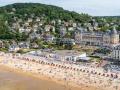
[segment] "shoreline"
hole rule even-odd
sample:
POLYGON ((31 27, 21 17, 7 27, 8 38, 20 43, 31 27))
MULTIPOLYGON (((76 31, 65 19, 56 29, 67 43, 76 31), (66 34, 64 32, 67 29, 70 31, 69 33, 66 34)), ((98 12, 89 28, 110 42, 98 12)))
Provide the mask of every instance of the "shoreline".
MULTIPOLYGON (((38 62, 32 62, 32 60, 30 61, 24 60, 24 57, 23 59, 11 57, 10 55, 6 56, 2 55, 0 59, 1 59, 1 63, 3 67, 5 66, 9 70, 13 72, 18 73, 25 75, 31 76, 37 78, 39 78, 41 80, 45 80, 54 82, 64 86, 65 87, 74 87, 79 88, 78 90, 88 90, 89 87, 89 90, 117 90, 113 87, 116 85, 114 81, 116 81, 109 78, 109 77, 97 75, 96 74, 92 74, 85 72, 82 71, 82 72, 78 70, 77 72, 77 70, 73 70, 57 67, 53 65, 37 63, 38 62)), ((100 69, 96 69, 94 70, 98 70, 100 69)), ((84 69, 86 69, 85 67, 84 69)), ((70 90, 72 90, 71 88, 70 90)), ((76 90, 78 89, 74 89, 76 90)))
MULTIPOLYGON (((90 86, 81 84, 81 86, 75 85, 74 83, 70 83, 66 85, 63 83, 66 83, 62 80, 58 80, 53 78, 53 79, 47 76, 35 73, 29 72, 28 71, 26 72, 22 70, 18 69, 14 69, 8 66, 4 65, 0 65, 1 68, 10 72, 16 73, 24 76, 24 75, 32 78, 36 78, 36 79, 48 81, 62 85, 66 87, 68 87, 72 88, 70 87, 75 88, 82 90, 88 90, 89 87, 90 89, 91 90, 102 90, 104 89, 99 89, 93 86, 90 86)), ((1 70, 1 69, 0 68, 0 70, 1 70)), ((70 90, 71 90, 71 89, 70 88, 70 90)))

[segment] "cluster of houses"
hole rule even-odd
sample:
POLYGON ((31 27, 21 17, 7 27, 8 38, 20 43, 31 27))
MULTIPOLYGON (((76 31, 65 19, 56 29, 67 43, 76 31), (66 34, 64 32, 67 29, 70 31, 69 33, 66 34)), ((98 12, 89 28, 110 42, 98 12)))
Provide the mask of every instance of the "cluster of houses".
POLYGON ((29 49, 30 47, 30 43, 28 42, 20 42, 17 44, 11 44, 9 47, 8 51, 11 52, 16 52, 20 50, 21 49, 29 49))
POLYGON ((85 28, 89 30, 87 31, 91 31, 98 30, 98 24, 93 18, 92 23, 79 23, 72 20, 66 21, 58 19, 52 20, 48 22, 48 20, 47 22, 45 16, 39 16, 41 17, 35 16, 34 17, 31 13, 31 15, 29 15, 29 17, 25 15, 23 16, 28 18, 25 20, 22 19, 18 17, 14 16, 12 19, 13 23, 8 22, 9 26, 10 26, 12 31, 14 31, 18 30, 20 34, 21 33, 24 33, 29 34, 29 38, 32 39, 36 38, 40 39, 38 38, 43 38, 45 40, 50 41, 50 42, 54 40, 54 38, 56 38, 54 34, 52 33, 55 33, 56 35, 56 33, 60 35, 60 37, 64 38, 67 36, 65 35, 69 33, 69 32, 73 34, 70 34, 70 35, 72 39, 72 35, 74 35, 74 31, 77 29, 83 27, 81 26, 87 27, 85 28))
MULTIPOLYGON (((114 23, 106 23, 105 26, 110 27, 108 26, 113 25, 113 30, 106 30, 106 32, 104 32, 100 31, 99 23, 94 19, 91 19, 91 22, 87 23, 81 23, 75 22, 72 20, 66 21, 58 19, 47 22, 45 16, 40 16, 40 17, 32 15, 28 15, 31 17, 26 16, 29 17, 25 20, 22 19, 15 16, 14 18, 13 16, 13 21, 14 21, 11 25, 10 23, 11 30, 14 31, 18 30, 20 34, 21 33, 24 33, 29 35, 29 40, 40 39, 47 42, 58 43, 69 44, 76 45, 74 44, 81 45, 99 46, 101 47, 103 46, 112 47, 112 58, 119 58, 120 56, 119 52, 117 51, 120 51, 117 47, 119 47, 119 34, 116 29, 114 23), (67 37, 68 33, 70 37, 67 37), (58 34, 59 36, 59 37, 57 36, 58 34)), ((17 44, 10 44, 9 47, 9 51, 17 51, 21 49, 21 48, 25 49, 29 49, 31 46, 35 48, 39 47, 36 43, 32 43, 32 44, 28 41, 23 41, 25 42, 20 42, 17 44)), ((2 49, 3 45, 2 42, 0 42, 0 46, 2 49)), ((105 20, 106 19, 102 20, 105 21, 105 20)))
MULTIPOLYGON (((117 44, 119 40, 119 36, 115 28, 115 26, 113 30, 106 30, 106 32, 100 32, 100 29, 99 24, 95 19, 91 19, 91 22, 87 23, 81 23, 75 22, 72 20, 66 21, 58 19, 56 20, 46 21, 46 18, 42 16, 38 17, 39 16, 33 16, 32 13, 30 17, 27 16, 27 19, 25 20, 22 19, 17 17, 13 17, 13 21, 15 22, 10 25, 11 29, 11 30, 15 31, 18 30, 20 34, 21 33, 24 33, 29 34, 29 38, 32 39, 41 39, 45 41, 52 42, 57 38, 59 38, 56 35, 57 33, 60 37, 61 38, 68 38, 67 35, 69 34, 70 38, 69 36, 70 39, 74 39, 76 44, 94 45, 98 46, 102 45, 117 44)), ((104 25, 107 26, 111 26, 108 23, 104 25)))

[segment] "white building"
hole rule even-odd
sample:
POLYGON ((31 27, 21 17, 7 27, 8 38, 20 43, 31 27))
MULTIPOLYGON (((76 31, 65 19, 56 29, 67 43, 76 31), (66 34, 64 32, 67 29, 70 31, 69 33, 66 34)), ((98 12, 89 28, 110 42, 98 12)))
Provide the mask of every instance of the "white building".
POLYGON ((20 49, 29 49, 30 45, 30 44, 31 43, 27 42, 22 41, 24 42, 19 42, 18 44, 20 49))
POLYGON ((31 29, 30 27, 26 27, 24 26, 25 27, 20 27, 19 29, 19 33, 25 33, 23 32, 28 33, 32 30, 31 29))
POLYGON ((20 46, 16 45, 13 44, 9 46, 9 52, 16 52, 21 49, 18 47, 20 46))
POLYGON ((75 62, 82 59, 83 60, 84 58, 84 60, 88 59, 86 53, 74 51, 75 50, 59 50, 55 51, 54 55, 53 53, 54 56, 62 61, 74 61, 75 62))
POLYGON ((120 45, 119 45, 115 47, 114 47, 112 52, 111 55, 112 60, 113 59, 120 60, 120 45))
POLYGON ((55 37, 53 35, 47 34, 43 37, 45 41, 49 42, 53 42, 54 39, 55 41, 55 37))
POLYGON ((74 31, 74 28, 73 27, 69 27, 68 30, 69 31, 74 31))
POLYGON ((38 56, 44 57, 45 58, 46 56, 47 59, 50 58, 48 59, 53 60, 57 61, 55 60, 60 61, 71 61, 75 62, 81 60, 82 60, 86 61, 90 59, 91 58, 87 57, 86 53, 82 52, 80 52, 73 50, 54 50, 56 51, 49 49, 42 49, 44 50, 33 51, 28 53, 28 54, 38 56))
POLYGON ((46 32, 49 32, 51 28, 51 25, 45 25, 45 28, 44 28, 46 32))
POLYGON ((96 31, 92 32, 93 31, 89 32, 91 31, 86 31, 85 28, 78 28, 75 32, 74 37, 76 44, 80 45, 84 45, 97 46, 112 46, 120 44, 119 43, 119 35, 115 27, 113 27, 113 30, 106 30, 106 32, 94 32, 96 31))

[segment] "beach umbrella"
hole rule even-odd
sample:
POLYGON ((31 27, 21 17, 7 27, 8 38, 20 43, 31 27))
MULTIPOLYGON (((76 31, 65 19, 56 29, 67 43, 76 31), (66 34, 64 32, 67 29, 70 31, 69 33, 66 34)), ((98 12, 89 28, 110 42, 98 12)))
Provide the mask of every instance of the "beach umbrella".
POLYGON ((103 75, 104 76, 105 76, 104 72, 103 75))
POLYGON ((97 74, 100 75, 101 75, 101 73, 97 74))
POLYGON ((63 67, 66 69, 66 66, 63 67))
POLYGON ((61 65, 58 65, 58 67, 61 67, 61 65))
POLYGON ((69 67, 66 68, 69 69, 69 67))
POLYGON ((43 64, 43 61, 41 61, 41 64, 43 64))
POLYGON ((63 68, 64 68, 63 64, 62 67, 63 68))
POLYGON ((93 71, 90 72, 93 73, 93 71))
POLYGON ((44 61, 42 61, 42 64, 44 64, 44 61))
POLYGON ((97 72, 93 73, 96 74, 97 74, 97 72))
POLYGON ((55 64, 56 67, 58 67, 58 64, 55 64))
POLYGON ((78 67, 77 70, 78 71, 79 71, 78 67))
POLYGON ((42 61, 40 61, 40 64, 42 64, 42 61))
POLYGON ((32 62, 35 62, 34 58, 33 60, 32 58, 32 62))
POLYGON ((63 66, 59 65, 60 68, 63 68, 61 67, 63 66))
POLYGON ((109 74, 107 74, 107 77, 109 77, 109 74))
POLYGON ((82 71, 82 69, 79 70, 82 71))
POLYGON ((55 66, 55 64, 52 65, 55 66))
POLYGON ((73 70, 73 67, 71 67, 71 70, 73 70))
POLYGON ((85 72, 85 70, 82 71, 85 72))
POLYGON ((113 77, 113 74, 111 74, 111 77, 113 77))
POLYGON ((115 78, 118 78, 118 75, 116 73, 115 78))

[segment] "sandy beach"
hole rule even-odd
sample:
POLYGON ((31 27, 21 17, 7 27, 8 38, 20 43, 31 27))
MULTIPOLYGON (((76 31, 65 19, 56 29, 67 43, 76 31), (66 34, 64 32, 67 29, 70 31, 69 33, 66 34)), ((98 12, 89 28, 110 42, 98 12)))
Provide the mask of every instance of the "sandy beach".
POLYGON ((67 86, 61 83, 65 83, 64 82, 60 83, 62 82, 57 82, 57 83, 46 77, 46 78, 41 76, 37 77, 37 76, 30 73, 26 73, 21 71, 22 70, 14 70, 5 66, 1 65, 0 64, 1 69, 0 67, 0 90, 100 90, 102 89, 97 89, 93 87, 87 87, 83 85, 79 87, 67 86))
MULTIPOLYGON (((7 54, 3 55, 1 55, 0 60, 0 67, 1 65, 0 72, 1 74, 0 78, 2 78, 0 82, 1 83, 4 85, 1 85, 0 90, 118 90, 114 87, 117 85, 115 81, 117 79, 113 79, 109 77, 97 75, 92 73, 87 73, 87 72, 68 69, 62 68, 56 66, 52 66, 47 64, 41 64, 36 62, 24 60, 24 58, 22 59, 16 57, 16 58, 11 57, 11 55, 7 54), (3 84, 4 83, 6 84, 3 84)), ((90 68, 85 68, 87 70, 90 68)), ((100 70, 98 69, 93 69, 96 70, 100 70)), ((80 67, 84 69, 84 67, 80 67)))

